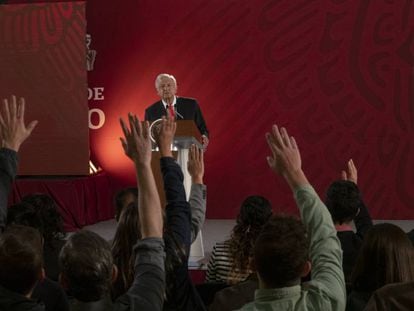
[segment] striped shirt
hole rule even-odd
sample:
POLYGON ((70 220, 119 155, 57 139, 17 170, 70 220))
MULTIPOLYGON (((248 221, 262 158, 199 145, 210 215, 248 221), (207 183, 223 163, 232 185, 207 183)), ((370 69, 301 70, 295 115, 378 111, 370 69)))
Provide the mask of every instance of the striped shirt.
POLYGON ((235 284, 244 281, 253 272, 249 270, 241 271, 238 269, 233 269, 233 260, 231 256, 229 240, 223 242, 217 242, 213 248, 213 249, 208 265, 206 280, 208 282, 215 282, 231 284, 235 284))

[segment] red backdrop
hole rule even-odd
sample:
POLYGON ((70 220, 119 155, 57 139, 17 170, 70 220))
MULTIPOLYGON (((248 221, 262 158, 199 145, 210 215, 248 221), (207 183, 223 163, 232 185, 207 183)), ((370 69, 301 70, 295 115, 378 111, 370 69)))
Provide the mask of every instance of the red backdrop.
POLYGON ((359 169, 359 183, 373 216, 379 219, 414 219, 414 78, 414 3, 410 1, 287 0, 283 1, 245 0, 230 1, 216 0, 131 0, 115 1, 87 0, 87 31, 93 36, 90 48, 97 51, 94 71, 89 72, 91 122, 96 129, 90 131, 93 158, 112 176, 124 184, 134 183, 132 167, 122 153, 118 139, 121 133, 118 124, 118 117, 131 111, 143 117, 144 108, 157 99, 154 87, 155 76, 162 71, 175 74, 179 85, 179 95, 194 97, 199 100, 211 134, 211 141, 206 156, 206 182, 208 186, 208 218, 233 218, 243 198, 251 194, 260 194, 270 198, 276 210, 294 211, 291 195, 284 183, 269 171, 264 157, 269 153, 263 136, 273 122, 286 126, 296 138, 302 151, 304 168, 310 180, 321 195, 329 183, 338 176, 349 158, 353 158, 359 169))

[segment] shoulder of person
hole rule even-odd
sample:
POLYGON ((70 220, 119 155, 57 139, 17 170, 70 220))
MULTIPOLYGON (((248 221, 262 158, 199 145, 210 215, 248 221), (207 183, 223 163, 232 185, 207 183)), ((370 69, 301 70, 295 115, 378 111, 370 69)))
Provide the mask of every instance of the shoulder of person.
POLYGON ((156 102, 147 107, 146 110, 150 110, 155 109, 158 105, 162 104, 162 101, 160 100, 156 102))
POLYGON ((177 97, 177 103, 183 103, 194 104, 192 105, 197 104, 197 100, 195 98, 183 97, 177 97))

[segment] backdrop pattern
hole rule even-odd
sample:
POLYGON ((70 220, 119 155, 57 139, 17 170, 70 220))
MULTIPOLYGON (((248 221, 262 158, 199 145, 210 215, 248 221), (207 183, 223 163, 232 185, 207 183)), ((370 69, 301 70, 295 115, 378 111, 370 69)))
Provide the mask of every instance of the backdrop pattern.
MULTIPOLYGON (((121 133, 118 124, 118 117, 132 111, 143 117, 145 107, 157 99, 154 88, 154 77, 161 72, 173 73, 179 82, 179 95, 194 97, 199 100, 211 133, 211 142, 206 155, 206 182, 208 186, 208 218, 230 218, 236 215, 240 202, 249 194, 260 194, 270 198, 276 209, 288 212, 294 211, 292 199, 287 187, 269 171, 264 157, 269 153, 263 136, 273 122, 286 126, 296 138, 302 151, 304 167, 311 182, 322 196, 330 181, 338 178, 348 159, 353 158, 359 169, 359 184, 369 208, 376 219, 414 219, 414 2, 409 0, 394 1, 298 0, 155 0, 147 1, 125 0, 121 4, 115 1, 87 0, 88 33, 92 35, 92 48, 97 51, 94 71, 89 72, 89 88, 102 90, 102 95, 90 98, 90 108, 101 110, 106 118, 101 127, 91 131, 92 156, 114 178, 127 185, 134 182, 132 166, 122 153, 118 139, 121 133)), ((92 119, 93 124, 102 121, 102 115, 97 114, 92 119)))

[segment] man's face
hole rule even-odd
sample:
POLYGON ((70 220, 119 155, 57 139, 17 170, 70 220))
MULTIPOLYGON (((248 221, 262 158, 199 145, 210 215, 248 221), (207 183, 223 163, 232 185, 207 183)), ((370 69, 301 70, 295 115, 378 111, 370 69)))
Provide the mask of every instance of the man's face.
POLYGON ((162 99, 168 102, 172 101, 173 98, 176 93, 177 89, 177 87, 173 80, 169 78, 165 77, 162 77, 160 81, 157 88, 157 93, 161 98, 162 99))

